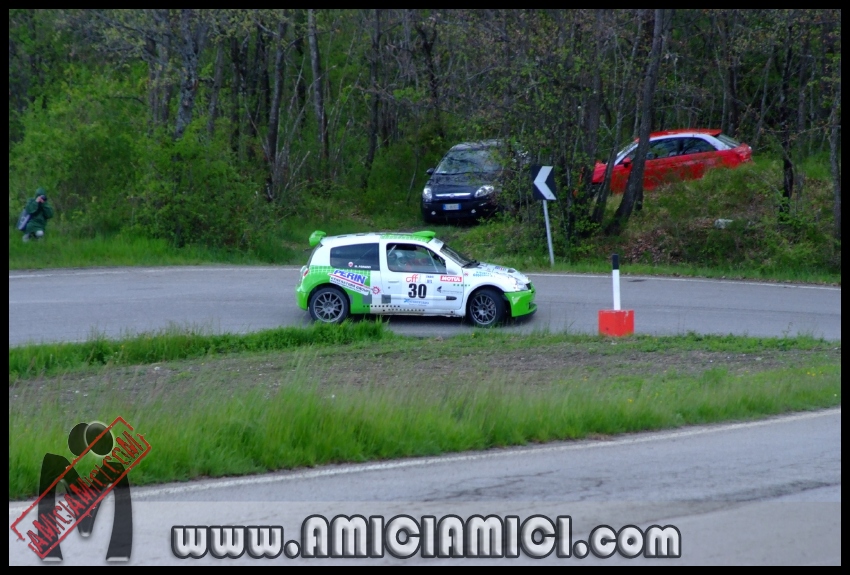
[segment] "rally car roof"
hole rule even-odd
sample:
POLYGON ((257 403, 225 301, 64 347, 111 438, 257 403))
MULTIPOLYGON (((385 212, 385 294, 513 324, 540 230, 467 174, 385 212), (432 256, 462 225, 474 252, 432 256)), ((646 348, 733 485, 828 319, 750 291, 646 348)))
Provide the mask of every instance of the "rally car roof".
POLYGON ((437 233, 425 230, 414 232, 371 232, 352 234, 348 234, 333 236, 327 236, 325 232, 317 230, 310 235, 309 242, 312 248, 320 243, 327 244, 331 243, 335 244, 354 243, 374 241, 381 239, 392 239, 411 240, 428 242, 434 238, 437 233))

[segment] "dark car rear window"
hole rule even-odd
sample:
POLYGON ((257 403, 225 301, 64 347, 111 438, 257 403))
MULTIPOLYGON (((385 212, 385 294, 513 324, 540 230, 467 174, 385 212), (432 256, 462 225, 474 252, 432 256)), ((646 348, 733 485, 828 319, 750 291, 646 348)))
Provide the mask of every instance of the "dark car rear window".
POLYGON ((363 244, 356 244, 331 248, 330 253, 330 265, 335 268, 350 269, 379 270, 379 252, 378 243, 365 243, 363 244))

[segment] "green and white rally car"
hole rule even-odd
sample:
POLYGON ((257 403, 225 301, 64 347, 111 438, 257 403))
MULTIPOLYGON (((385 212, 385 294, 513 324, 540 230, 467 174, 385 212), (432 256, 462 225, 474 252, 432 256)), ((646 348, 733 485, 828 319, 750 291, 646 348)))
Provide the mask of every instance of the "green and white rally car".
POLYGON ((311 318, 319 322, 340 323, 351 314, 406 315, 428 315, 466 317, 477 327, 491 327, 507 317, 517 317, 532 314, 536 311, 535 288, 526 276, 513 269, 479 262, 461 255, 439 240, 432 231, 405 233, 367 233, 327 237, 323 231, 315 231, 310 237, 310 244, 314 249, 306 266, 302 267, 300 282, 296 290, 299 308, 310 311, 311 318))

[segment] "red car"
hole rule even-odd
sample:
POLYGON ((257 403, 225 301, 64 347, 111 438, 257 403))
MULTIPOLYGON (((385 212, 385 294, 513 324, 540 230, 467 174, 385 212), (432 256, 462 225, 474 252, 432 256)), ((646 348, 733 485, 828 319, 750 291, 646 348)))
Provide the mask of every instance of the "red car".
MULTIPOLYGON (((752 160, 752 149, 746 144, 741 143, 723 133, 718 129, 685 129, 656 132, 650 135, 650 148, 646 160, 644 178, 644 190, 651 190, 666 182, 684 179, 700 179, 707 169, 715 167, 733 167, 752 160)), ((631 163, 638 146, 637 139, 619 152, 616 157, 610 186, 612 193, 617 194, 624 192, 631 169, 631 163)), ((593 178, 593 184, 601 184, 605 176, 606 164, 596 162, 593 178)))

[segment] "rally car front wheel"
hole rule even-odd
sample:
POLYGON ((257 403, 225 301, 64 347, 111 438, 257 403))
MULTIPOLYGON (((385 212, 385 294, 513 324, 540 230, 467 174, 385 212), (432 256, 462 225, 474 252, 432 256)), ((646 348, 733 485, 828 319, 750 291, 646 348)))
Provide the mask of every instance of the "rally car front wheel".
POLYGON ((478 327, 491 327, 497 324, 503 319, 505 311, 505 302, 500 293, 493 289, 486 288, 476 292, 470 297, 467 307, 467 314, 472 324, 478 327))

